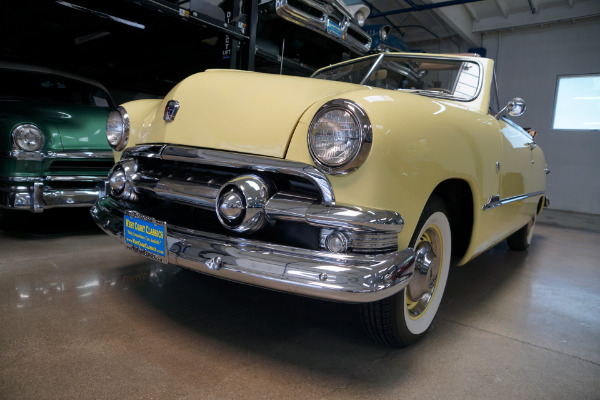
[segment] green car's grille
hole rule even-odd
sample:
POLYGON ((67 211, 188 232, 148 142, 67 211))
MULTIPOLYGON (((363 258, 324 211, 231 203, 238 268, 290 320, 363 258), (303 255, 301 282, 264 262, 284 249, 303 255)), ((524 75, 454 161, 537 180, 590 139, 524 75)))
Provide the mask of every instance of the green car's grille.
POLYGON ((51 163, 49 167, 50 172, 84 171, 93 172, 108 172, 114 163, 112 160, 101 161, 79 160, 56 160, 51 163))

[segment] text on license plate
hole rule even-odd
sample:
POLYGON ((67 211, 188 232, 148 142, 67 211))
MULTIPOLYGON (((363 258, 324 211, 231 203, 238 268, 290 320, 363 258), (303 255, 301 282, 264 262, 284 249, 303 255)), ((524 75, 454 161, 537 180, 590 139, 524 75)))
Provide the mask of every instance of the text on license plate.
POLYGON ((135 213, 137 214, 124 214, 124 234, 125 242, 127 247, 152 259, 167 263, 166 244, 166 223, 135 213))
POLYGON ((330 21, 328 21, 327 26, 327 32, 332 35, 339 37, 343 36, 342 35, 342 28, 334 22, 330 21))

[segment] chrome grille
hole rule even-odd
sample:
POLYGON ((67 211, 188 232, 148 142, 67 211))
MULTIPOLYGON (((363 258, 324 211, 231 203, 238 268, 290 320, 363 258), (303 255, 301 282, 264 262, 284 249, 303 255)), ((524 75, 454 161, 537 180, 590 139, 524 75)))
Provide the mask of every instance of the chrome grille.
MULTIPOLYGON (((404 225, 401 216, 393 211, 370 209, 352 206, 336 205, 331 186, 322 172, 309 165, 290 161, 218 151, 172 146, 148 146, 127 150, 115 168, 126 173, 126 185, 117 192, 111 192, 112 197, 127 204, 127 208, 168 223, 194 230, 238 236, 249 236, 274 243, 316 250, 328 248, 323 242, 333 233, 344 235, 349 244, 346 251, 373 254, 397 250, 397 235, 404 225), (265 222, 255 226, 240 226, 223 224, 222 193, 230 193, 230 187, 242 179, 264 182, 267 195, 260 203, 259 208, 246 208, 248 214, 258 212, 265 222)), ((259 198, 253 195, 246 198, 246 202, 259 198)))

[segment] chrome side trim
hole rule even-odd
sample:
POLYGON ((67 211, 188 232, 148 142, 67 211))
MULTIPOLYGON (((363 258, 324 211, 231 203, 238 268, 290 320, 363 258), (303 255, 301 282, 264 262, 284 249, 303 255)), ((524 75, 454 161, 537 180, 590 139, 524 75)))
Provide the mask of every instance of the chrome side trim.
MULTIPOLYGON (((400 251, 374 255, 352 255, 331 253, 272 244, 253 240, 197 231, 167 224, 167 242, 169 263, 203 273, 230 280, 276 290, 318 298, 353 303, 372 302, 394 295, 404 288, 408 284, 414 273, 414 251, 410 248, 400 251)), ((108 234, 123 242, 123 209, 111 198, 106 197, 99 200, 91 210, 92 218, 108 234)))
POLYGON ((483 205, 482 210, 487 210, 504 205, 514 202, 541 195, 545 194, 545 190, 536 192, 525 194, 514 196, 508 198, 502 199, 499 198, 499 195, 495 195, 491 196, 487 203, 483 205))
POLYGON ((335 199, 333 190, 325 174, 313 166, 303 163, 265 157, 220 151, 163 145, 150 145, 127 149, 124 153, 122 159, 133 157, 140 157, 159 158, 166 160, 194 163, 223 167, 229 167, 262 172, 269 172, 285 174, 303 178, 313 183, 320 192, 326 205, 335 205, 335 199))

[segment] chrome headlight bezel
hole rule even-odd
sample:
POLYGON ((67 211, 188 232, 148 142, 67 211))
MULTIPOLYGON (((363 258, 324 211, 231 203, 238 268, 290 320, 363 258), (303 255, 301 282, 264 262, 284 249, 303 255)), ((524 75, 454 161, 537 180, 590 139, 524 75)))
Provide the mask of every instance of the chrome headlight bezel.
MULTIPOLYGON (((335 99, 326 103, 315 113, 308 130, 308 146, 310 154, 317 167, 328 174, 335 175, 342 175, 350 173, 360 167, 366 159, 371 149, 373 137, 371 123, 365 111, 356 103, 350 100, 344 99, 335 99), (358 141, 357 146, 354 150, 349 152, 342 162, 333 162, 326 159, 316 147, 318 140, 315 130, 318 123, 330 113, 336 111, 341 111, 353 120, 356 132, 353 141, 358 141)), ((330 146, 335 145, 332 142, 330 146)))
POLYGON ((130 122, 128 114, 124 107, 120 106, 117 109, 111 110, 107 119, 106 128, 106 135, 109 145, 116 151, 120 151, 124 149, 128 142, 130 126, 130 122))
POLYGON ((391 30, 390 26, 386 26, 388 25, 381 27, 379 33, 379 38, 381 42, 386 42, 389 36, 390 30, 391 30))
POLYGON ((366 19, 365 13, 361 10, 360 10, 355 13, 354 18, 357 25, 362 28, 365 25, 366 19))
POLYGON ((41 129, 33 124, 26 123, 17 125, 12 131, 11 134, 14 149, 31 152, 40 151, 43 147, 45 142, 45 138, 41 129), (30 135, 30 138, 25 138, 24 135, 30 135), (35 140, 31 144, 32 135, 35 140))

